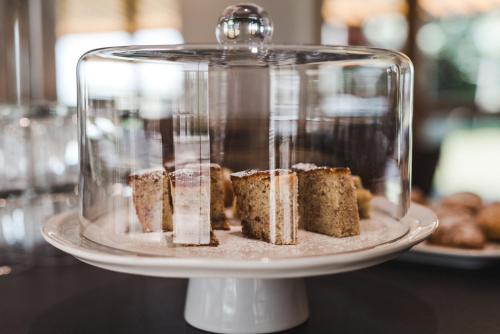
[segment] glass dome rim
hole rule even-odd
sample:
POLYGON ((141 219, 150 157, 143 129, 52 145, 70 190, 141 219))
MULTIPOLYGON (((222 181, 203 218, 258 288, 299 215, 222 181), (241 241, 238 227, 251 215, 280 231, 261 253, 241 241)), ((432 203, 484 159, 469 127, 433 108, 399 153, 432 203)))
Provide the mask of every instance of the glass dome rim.
MULTIPOLYGON (((133 52, 146 51, 178 52, 185 51, 208 51, 212 52, 219 51, 234 52, 243 51, 248 53, 248 55, 263 53, 267 51, 285 52, 296 53, 301 52, 313 54, 314 52, 325 54, 363 55, 371 56, 370 61, 387 61, 391 63, 406 65, 412 68, 413 64, 410 58, 402 52, 394 50, 388 49, 365 46, 310 44, 274 44, 276 43, 251 45, 247 44, 234 44, 224 45, 212 43, 190 43, 186 44, 167 44, 133 45, 111 46, 93 49, 86 52, 79 58, 78 64, 82 63, 90 57, 96 57, 109 60, 122 61, 131 61, 132 58, 117 55, 111 53, 129 51, 133 52)), ((139 62, 144 60, 140 58, 133 59, 139 62)), ((328 60, 323 63, 335 62, 335 60, 328 60)), ((353 62, 361 60, 353 58, 353 62)), ((305 63, 315 63, 311 61, 305 63)))

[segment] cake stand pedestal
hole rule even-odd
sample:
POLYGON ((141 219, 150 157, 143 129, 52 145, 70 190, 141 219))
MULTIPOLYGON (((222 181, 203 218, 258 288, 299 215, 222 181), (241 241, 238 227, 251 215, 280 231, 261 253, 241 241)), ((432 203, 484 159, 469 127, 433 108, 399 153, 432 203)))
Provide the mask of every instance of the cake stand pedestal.
POLYGON ((300 278, 290 279, 246 279, 224 278, 191 278, 189 282, 185 310, 185 319, 191 325, 206 331, 220 333, 267 333, 281 331, 295 327, 306 321, 309 315, 309 311, 304 279, 300 278))
MULTIPOLYGON (((211 252, 219 251, 227 257, 211 255, 208 250, 203 251, 203 247, 194 247, 192 251, 184 252, 180 251, 171 256, 154 256, 122 251, 95 243, 81 236, 77 212, 67 212, 56 216, 47 221, 42 230, 43 237, 52 245, 89 264, 112 271, 149 276, 189 278, 185 315, 186 321, 193 326, 207 331, 223 333, 267 333, 285 330, 299 325, 307 320, 309 314, 306 291, 304 285, 303 277, 340 273, 369 267, 391 259, 428 237, 437 228, 437 219, 434 213, 426 208, 413 204, 404 219, 385 225, 401 229, 399 224, 405 224, 405 233, 391 241, 352 251, 328 253, 331 249, 327 247, 316 246, 310 238, 321 238, 304 235, 302 244, 306 247, 295 246, 295 253, 289 248, 284 256, 282 246, 272 247, 262 242, 262 247, 268 247, 264 257, 256 258, 251 251, 247 258, 241 256, 232 258, 232 253, 223 253, 224 248, 211 252)), ((247 242, 245 238, 235 239, 234 233, 230 233, 225 236, 227 245, 233 242, 247 242)), ((344 242, 355 243, 366 242, 362 237, 344 242)), ((370 231, 366 229, 365 238, 370 235, 370 231)))

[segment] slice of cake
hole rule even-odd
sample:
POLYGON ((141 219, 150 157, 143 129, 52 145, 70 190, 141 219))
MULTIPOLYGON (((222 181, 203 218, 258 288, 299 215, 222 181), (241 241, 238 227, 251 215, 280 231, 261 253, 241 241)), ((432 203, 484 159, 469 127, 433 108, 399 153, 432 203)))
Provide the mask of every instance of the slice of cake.
POLYGON ((233 204, 233 190, 230 175, 232 172, 230 169, 226 168, 222 168, 222 171, 224 183, 224 192, 225 202, 224 200, 225 207, 231 207, 233 204))
POLYGON ((265 171, 250 170, 231 174, 234 193, 237 199, 237 207, 238 215, 241 219, 243 235, 250 238, 262 240, 273 244, 282 245, 297 244, 298 216, 298 202, 297 198, 298 188, 296 173, 291 170, 279 170, 265 171))
POLYGON ((346 237, 360 234, 358 209, 355 186, 349 168, 341 168, 317 167, 313 165, 307 166, 303 164, 300 166, 294 166, 299 179, 299 192, 300 196, 299 207, 302 207, 300 221, 300 226, 309 231, 337 237, 346 237))
POLYGON ((210 209, 211 205, 210 201, 211 181, 208 175, 208 167, 200 166, 201 170, 185 169, 179 169, 170 173, 169 172, 172 196, 173 216, 173 242, 176 244, 193 245, 209 245, 211 241, 210 209))
POLYGON ((144 232, 159 231, 172 231, 172 209, 170 203, 169 178, 167 172, 162 168, 156 168, 134 172, 128 176, 128 182, 132 189, 132 196, 137 218, 144 232))
POLYGON ((304 225, 304 219, 301 217, 304 217, 304 205, 306 202, 306 198, 304 198, 305 194, 301 189, 305 189, 306 185, 306 178, 300 176, 304 175, 301 173, 317 168, 317 165, 310 163, 298 163, 292 166, 292 170, 296 172, 298 177, 298 190, 299 188, 298 198, 299 208, 298 206, 299 218, 299 229, 305 229, 304 225))
POLYGON ((370 218, 372 196, 371 192, 363 187, 362 182, 360 177, 354 174, 352 177, 356 191, 357 202, 358 206, 358 211, 360 219, 366 219, 370 218))
POLYGON ((210 219, 213 230, 230 230, 230 226, 227 220, 225 212, 225 188, 223 170, 218 164, 212 163, 209 164, 205 163, 200 164, 188 164, 185 168, 208 175, 210 172, 210 219))
POLYGON ((225 211, 225 184, 223 171, 221 167, 217 164, 212 163, 210 166, 210 179, 211 183, 210 198, 211 207, 210 208, 210 216, 212 228, 218 230, 230 230, 230 227, 227 221, 225 211))

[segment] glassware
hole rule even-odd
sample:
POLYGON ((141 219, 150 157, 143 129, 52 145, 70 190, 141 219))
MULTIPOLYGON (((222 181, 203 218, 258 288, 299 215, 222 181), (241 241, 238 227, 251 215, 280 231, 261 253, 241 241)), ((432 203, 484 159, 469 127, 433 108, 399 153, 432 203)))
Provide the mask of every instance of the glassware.
MULTIPOLYGON (((408 210, 411 171, 412 65, 407 57, 397 52, 360 47, 281 45, 269 44, 272 33, 272 22, 259 6, 239 5, 228 8, 221 17, 216 32, 220 45, 188 45, 105 48, 88 52, 80 59, 78 69, 79 119, 81 166, 80 188, 82 233, 87 239, 112 247, 144 254, 175 256, 193 244, 207 245, 212 242, 211 229, 225 229, 224 214, 231 226, 231 232, 216 232, 222 246, 228 237, 249 240, 238 234, 240 222, 244 235, 277 244, 300 244, 302 229, 336 237, 353 236, 368 225, 377 230, 389 220, 396 226, 408 210), (357 211, 372 203, 370 219, 362 213, 357 211), (236 195, 236 200, 225 198, 224 185, 236 195), (361 186, 350 174, 359 176, 365 188, 361 186), (366 202, 359 198, 360 190, 365 190, 366 202)), ((331 248, 331 253, 353 251, 359 248, 347 238, 346 247, 331 248)), ((390 241, 382 237, 362 246, 367 247, 390 241)))
POLYGON ((35 213, 32 217, 31 224, 35 230, 33 250, 34 248, 34 259, 37 265, 62 265, 74 263, 74 258, 60 251, 46 242, 42 237, 39 231, 44 223, 50 218, 58 214, 77 209, 77 199, 76 188, 74 185, 73 190, 61 189, 56 192, 44 192, 36 195, 28 209, 35 213))
POLYGON ((50 68, 50 59, 44 56, 43 48, 46 44, 40 29, 35 29, 43 24, 43 13, 41 4, 22 1, 0 1, 0 19, 3 28, 0 32, 0 64, 0 125, 0 267, 5 268, 4 273, 28 267, 34 262, 33 248, 36 247, 37 260, 50 253, 52 249, 40 238, 39 229, 48 207, 52 207, 52 213, 57 213, 58 207, 55 203, 50 204, 42 199, 49 195, 59 199, 59 194, 69 193, 68 196, 74 196, 74 189, 79 171, 75 111, 49 105, 36 105, 34 101, 44 101, 53 97, 50 93, 50 79, 45 76, 43 66, 50 68), (37 59, 32 59, 31 54, 38 54, 37 59), (44 247, 50 252, 41 251, 44 247))
POLYGON ((39 232, 43 221, 58 213, 75 208, 77 195, 75 189, 79 171, 75 112, 62 107, 43 106, 24 108, 10 105, 0 108, 0 189, 0 265, 7 273, 30 267, 34 262, 43 264, 68 262, 69 257, 58 251, 43 240, 39 232))
POLYGON ((30 162, 29 127, 29 118, 17 116, 26 114, 26 109, 13 106, 1 106, 0 111, 0 230, 0 276, 29 268, 34 263, 32 249, 34 241, 34 228, 30 222, 33 216, 31 211, 25 209, 31 205, 32 193, 29 189, 30 183, 30 172, 29 168, 30 162))
POLYGON ((59 106, 41 106, 31 111, 30 120, 30 140, 32 144, 33 160, 33 186, 40 192, 56 192, 67 191, 71 193, 78 179, 79 167, 77 133, 76 110, 59 106))
POLYGON ((30 223, 34 217, 33 212, 29 210, 31 197, 29 193, 26 193, 15 196, 12 195, 6 198, 4 197, 0 198, 0 276, 16 272, 22 271, 30 267, 34 262, 34 257, 32 252, 35 233, 34 226, 30 223))
POLYGON ((77 204, 76 186, 79 173, 76 116, 76 110, 59 106, 44 105, 31 108, 29 119, 31 161, 29 167, 31 171, 31 178, 30 189, 32 189, 33 197, 28 210, 35 211, 31 223, 36 231, 34 241, 35 260, 37 264, 64 264, 73 262, 72 258, 56 249, 44 241, 39 232, 43 223, 51 217, 62 212, 75 209, 77 204))
POLYGON ((30 84, 29 19, 29 7, 25 1, 0 1, 0 19, 2 26, 0 33, 0 74, 2 78, 0 85, 0 276, 25 269, 32 265, 33 259, 31 251, 33 243, 33 229, 30 223, 31 213, 25 210, 31 200, 31 193, 29 189, 31 178, 30 165, 31 149, 29 143, 29 120, 25 115, 29 114, 30 84))
POLYGON ((28 114, 25 108, 13 106, 0 106, 0 127, 1 131, 0 136, 0 188, 2 193, 28 188, 30 178, 28 169, 30 156, 29 135, 29 127, 30 123, 29 118, 21 116, 28 114))

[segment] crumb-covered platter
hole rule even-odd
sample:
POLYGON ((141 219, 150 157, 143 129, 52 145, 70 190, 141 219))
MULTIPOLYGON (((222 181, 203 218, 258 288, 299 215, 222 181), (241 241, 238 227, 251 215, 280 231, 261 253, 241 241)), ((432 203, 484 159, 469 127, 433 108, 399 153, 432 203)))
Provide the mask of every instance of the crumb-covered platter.
MULTIPOLYGON (((318 234, 304 232, 302 246, 278 246, 255 240, 247 239, 240 236, 237 227, 231 231, 216 231, 225 242, 222 247, 170 248, 170 256, 162 257, 130 252, 99 245, 80 236, 77 215, 74 211, 55 217, 44 226, 43 235, 48 242, 86 262, 109 269, 138 274, 169 277, 221 277, 221 276, 262 278, 299 277, 340 272, 368 266, 391 258, 426 238, 437 227, 437 219, 431 210, 414 204, 397 229, 392 231, 393 224, 388 225, 391 231, 386 229, 385 242, 370 240, 370 226, 375 226, 368 222, 362 227, 366 233, 363 240, 359 235, 350 240, 346 238, 336 239, 318 234), (341 250, 335 253, 334 249, 341 250)), ((371 237, 380 238, 378 233, 371 237)))

